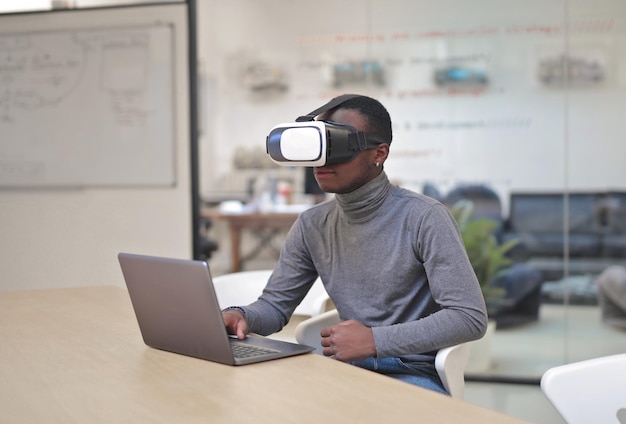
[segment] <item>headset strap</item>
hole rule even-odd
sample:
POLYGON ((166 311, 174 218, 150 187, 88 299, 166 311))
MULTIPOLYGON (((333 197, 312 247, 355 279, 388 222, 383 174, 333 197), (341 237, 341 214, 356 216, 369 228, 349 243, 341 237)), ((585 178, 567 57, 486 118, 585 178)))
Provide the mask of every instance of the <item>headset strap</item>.
POLYGON ((301 122, 314 121, 315 117, 325 112, 335 108, 339 106, 352 98, 361 97, 360 95, 352 94, 344 94, 333 99, 324 105, 306 115, 298 117, 295 122, 301 122))

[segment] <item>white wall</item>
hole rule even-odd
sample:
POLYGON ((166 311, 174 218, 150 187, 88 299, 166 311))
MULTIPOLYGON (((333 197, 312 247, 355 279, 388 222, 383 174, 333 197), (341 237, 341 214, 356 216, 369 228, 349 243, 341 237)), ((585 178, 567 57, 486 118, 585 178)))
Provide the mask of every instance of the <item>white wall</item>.
MULTIPOLYGON (((188 115, 188 75, 186 41, 186 13, 183 5, 152 8, 91 11, 89 15, 82 15, 77 27, 96 20, 107 27, 151 23, 158 19, 175 22, 178 29, 175 63, 176 82, 175 127, 176 184, 172 187, 139 187, 56 189, 0 189, 0 290, 111 284, 124 285, 116 256, 119 251, 126 251, 189 258, 192 254, 188 115)), ((81 113, 90 113, 86 104, 84 109, 68 119, 68 125, 81 118, 81 113)), ((12 30, 3 25, 3 31, 12 30)), ((33 29, 20 28, 21 32, 33 29)), ((52 18, 47 24, 54 25, 52 18)))

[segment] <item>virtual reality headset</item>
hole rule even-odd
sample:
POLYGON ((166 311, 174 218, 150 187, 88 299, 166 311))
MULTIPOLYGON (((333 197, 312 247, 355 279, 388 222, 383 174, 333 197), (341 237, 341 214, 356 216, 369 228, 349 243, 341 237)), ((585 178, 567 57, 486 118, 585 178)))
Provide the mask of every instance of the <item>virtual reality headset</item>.
POLYGON ((320 167, 329 164, 348 162, 355 158, 360 151, 374 149, 379 145, 388 142, 373 134, 359 131, 347 124, 321 120, 317 122, 314 118, 325 111, 335 108, 356 95, 345 95, 336 98, 327 104, 304 116, 299 117, 296 122, 280 124, 272 128, 266 140, 266 149, 272 161, 279 165, 286 166, 320 167))

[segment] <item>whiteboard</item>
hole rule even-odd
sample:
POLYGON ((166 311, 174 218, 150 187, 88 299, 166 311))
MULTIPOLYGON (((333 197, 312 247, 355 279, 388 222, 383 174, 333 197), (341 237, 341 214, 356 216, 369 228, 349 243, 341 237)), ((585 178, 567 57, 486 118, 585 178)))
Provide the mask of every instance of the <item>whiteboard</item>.
POLYGON ((112 26, 13 32, 0 32, 0 187, 175 186, 174 83, 174 24, 156 22, 134 26, 112 26))

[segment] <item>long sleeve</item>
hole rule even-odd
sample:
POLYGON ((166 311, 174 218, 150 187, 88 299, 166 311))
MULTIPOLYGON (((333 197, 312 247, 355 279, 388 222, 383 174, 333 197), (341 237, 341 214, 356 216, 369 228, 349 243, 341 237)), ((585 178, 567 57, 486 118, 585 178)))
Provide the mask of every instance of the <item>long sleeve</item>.
POLYGON ((456 224, 445 206, 428 197, 392 186, 383 175, 350 195, 337 195, 337 199, 315 207, 303 213, 291 229, 281 252, 281 256, 266 290, 258 301, 246 308, 252 330, 264 334, 281 329, 318 274, 343 319, 355 319, 373 329, 378 357, 399 356, 432 359, 433 352, 443 347, 480 338, 486 329, 487 319, 486 308, 478 282, 468 259, 456 224))

